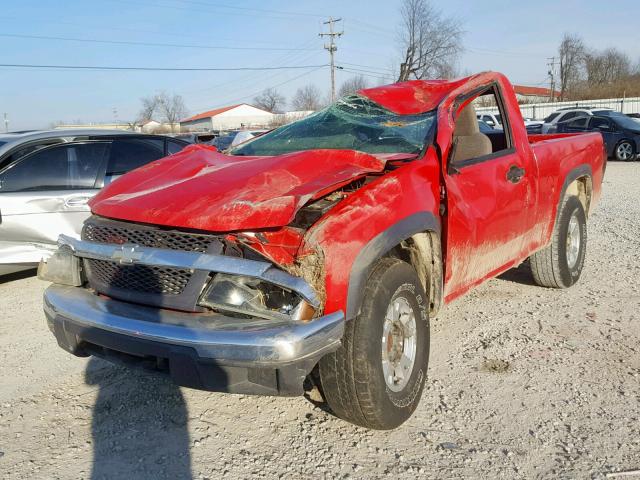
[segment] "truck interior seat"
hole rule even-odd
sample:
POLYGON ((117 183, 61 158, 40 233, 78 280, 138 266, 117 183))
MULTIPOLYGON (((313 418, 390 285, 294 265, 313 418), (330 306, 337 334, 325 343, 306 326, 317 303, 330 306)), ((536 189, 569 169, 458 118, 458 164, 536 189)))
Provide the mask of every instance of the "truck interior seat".
POLYGON ((456 142, 456 149, 452 161, 458 162, 491 154, 493 150, 491 141, 488 136, 480 132, 474 106, 470 103, 458 115, 454 132, 454 139, 456 142))

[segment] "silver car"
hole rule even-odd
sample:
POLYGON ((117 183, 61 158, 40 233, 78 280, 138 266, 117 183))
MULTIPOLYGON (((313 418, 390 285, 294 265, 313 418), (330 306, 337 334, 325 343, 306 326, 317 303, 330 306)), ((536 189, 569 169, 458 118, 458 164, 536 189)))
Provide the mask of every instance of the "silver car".
POLYGON ((156 135, 137 134, 133 132, 97 130, 54 130, 0 134, 0 275, 33 268, 55 248, 58 235, 63 234, 79 237, 83 222, 90 213, 87 203, 100 189, 122 174, 152 161, 180 151, 190 143, 179 139, 156 135))

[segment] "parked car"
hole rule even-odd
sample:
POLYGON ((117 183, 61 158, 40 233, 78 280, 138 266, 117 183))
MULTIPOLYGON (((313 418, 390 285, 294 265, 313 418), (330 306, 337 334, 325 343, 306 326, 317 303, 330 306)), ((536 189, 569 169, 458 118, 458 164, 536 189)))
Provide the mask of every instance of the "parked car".
POLYGON ((228 149, 231 145, 233 141, 237 134, 236 130, 222 134, 208 142, 211 145, 216 147, 219 151, 223 151, 228 149))
POLYGON ((0 275, 35 267, 43 256, 48 255, 55 247, 58 235, 62 233, 79 237, 82 224, 89 214, 88 200, 102 187, 124 173, 149 162, 181 150, 188 144, 183 141, 162 136, 137 134, 120 131, 90 130, 55 130, 5 134, 0 135, 0 275))
POLYGON ((486 134, 488 134, 496 132, 497 130, 482 120, 478 120, 478 124, 480 132, 486 134))
POLYGON ((498 113, 492 113, 485 112, 481 113, 477 113, 477 118, 485 123, 491 127, 497 129, 502 129, 502 116, 498 113))
POLYGON ((95 355, 135 364, 150 364, 181 385, 208 390, 267 395, 301 395, 307 385, 319 385, 329 407, 338 417, 368 428, 391 429, 407 421, 419 403, 427 377, 430 320, 441 307, 481 283, 527 260, 536 284, 565 289, 579 281, 586 257, 587 217, 599 200, 606 161, 601 134, 528 138, 512 86, 502 74, 487 72, 454 81, 414 81, 361 90, 309 117, 281 127, 223 153, 198 145, 127 175, 104 189, 91 201, 93 216, 86 221, 81 240, 61 236, 59 252, 38 267, 41 278, 55 282, 45 291, 44 310, 51 330, 64 350, 80 356, 95 355), (504 129, 487 134, 480 133, 474 105, 499 100, 504 129))
POLYGON ((560 122, 564 122, 579 117, 596 115, 600 115, 613 110, 606 108, 583 107, 579 108, 567 107, 563 107, 552 113, 544 119, 544 123, 541 130, 543 134, 556 132, 556 125, 560 122))
POLYGON ((640 150, 640 124, 632 119, 621 113, 617 112, 608 112, 603 116, 598 116, 582 117, 566 122, 561 122, 557 124, 557 129, 558 133, 578 133, 592 131, 596 131, 601 133, 604 139, 608 156, 621 161, 630 161, 636 159, 640 150))
POLYGON ((234 147, 251 139, 270 131, 265 129, 259 129, 257 130, 242 130, 229 132, 214 139, 209 143, 216 147, 219 151, 223 151, 229 148, 234 147))
POLYGON ((544 121, 539 121, 531 120, 529 121, 525 121, 525 127, 528 134, 542 134, 543 124, 544 126, 544 121))
POLYGON ((193 144, 197 143, 201 143, 197 134, 195 133, 177 133, 173 134, 169 133, 170 134, 166 134, 166 136, 173 138, 179 139, 188 143, 193 144))

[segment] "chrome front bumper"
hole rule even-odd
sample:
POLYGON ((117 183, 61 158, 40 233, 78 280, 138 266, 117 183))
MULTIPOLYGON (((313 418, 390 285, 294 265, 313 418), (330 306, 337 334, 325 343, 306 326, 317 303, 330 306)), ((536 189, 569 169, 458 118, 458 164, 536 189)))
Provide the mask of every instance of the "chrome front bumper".
POLYGON ((62 348, 77 356, 93 355, 128 366, 145 367, 168 374, 176 384, 192 388, 230 393, 293 396, 302 394, 304 381, 321 357, 339 347, 344 329, 344 317, 341 311, 306 322, 276 322, 272 320, 231 318, 216 314, 193 314, 136 305, 99 296, 81 287, 52 285, 44 293, 44 309, 48 324, 62 348))

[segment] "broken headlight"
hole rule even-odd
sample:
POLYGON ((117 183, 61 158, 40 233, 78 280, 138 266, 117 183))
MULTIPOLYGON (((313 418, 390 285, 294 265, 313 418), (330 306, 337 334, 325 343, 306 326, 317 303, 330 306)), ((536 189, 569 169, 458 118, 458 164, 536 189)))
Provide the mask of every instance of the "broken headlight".
POLYGON ((294 320, 301 321, 310 320, 315 313, 315 309, 296 293, 279 286, 251 277, 218 273, 211 280, 201 296, 199 304, 221 312, 232 313, 261 318, 279 320, 294 320))

